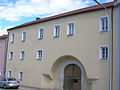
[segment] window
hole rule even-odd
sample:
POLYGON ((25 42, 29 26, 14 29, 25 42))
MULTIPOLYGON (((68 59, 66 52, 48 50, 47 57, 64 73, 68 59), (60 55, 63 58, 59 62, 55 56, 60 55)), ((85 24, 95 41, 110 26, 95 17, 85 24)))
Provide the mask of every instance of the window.
POLYGON ((2 45, 2 40, 0 40, 0 49, 2 45))
POLYGON ((23 72, 19 72, 19 80, 22 81, 23 81, 23 72))
POLYGON ((74 31, 75 27, 74 22, 70 22, 72 23, 68 23, 67 26, 67 34, 68 36, 72 36, 74 33, 74 31))
POLYGON ((8 77, 12 77, 12 71, 10 69, 8 72, 8 77))
POLYGON ((43 59, 42 58, 42 50, 37 50, 37 57, 35 57, 39 60, 43 59))
POLYGON ((59 37, 60 35, 60 25, 56 25, 55 27, 54 25, 54 37, 59 37))
POLYGON ((2 71, 0 71, 0 76, 2 76, 2 71))
POLYGON ((108 16, 102 16, 104 17, 100 17, 100 32, 104 32, 108 31, 108 25, 109 27, 108 22, 108 16))
POLYGON ((15 34, 12 34, 11 37, 11 41, 9 42, 14 43, 15 34))
POLYGON ((26 32, 22 32, 22 41, 23 43, 26 39, 26 32))
POLYGON ((44 28, 41 28, 38 32, 38 39, 43 39, 44 32, 44 28))
POLYGON ((21 51, 20 54, 20 60, 24 60, 25 52, 26 51, 21 51))
POLYGON ((99 47, 99 51, 100 55, 99 56, 100 60, 108 60, 109 56, 109 49, 108 45, 103 45, 99 47))
POLYGON ((13 52, 10 52, 9 55, 9 60, 12 60, 13 58, 13 52))

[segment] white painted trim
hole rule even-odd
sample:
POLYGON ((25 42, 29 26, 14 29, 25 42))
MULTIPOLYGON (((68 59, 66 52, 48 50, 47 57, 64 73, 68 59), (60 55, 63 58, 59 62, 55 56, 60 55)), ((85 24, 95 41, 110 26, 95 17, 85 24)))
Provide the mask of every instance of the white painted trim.
POLYGON ((67 34, 66 35, 68 36, 73 36, 75 33, 75 21, 70 21, 72 22, 67 22, 67 34), (68 24, 70 23, 74 23, 74 27, 73 34, 71 35, 69 33, 69 29, 68 24))
POLYGON ((10 42, 13 43, 14 43, 15 38, 15 34, 13 33, 11 34, 11 38, 10 42), (13 36, 14 34, 14 38, 13 36))
POLYGON ((13 60, 14 55, 14 52, 12 51, 11 51, 10 53, 9 51, 9 60, 13 60), (11 52, 12 52, 13 54, 11 58, 11 52))
POLYGON ((100 45, 99 48, 99 58, 101 61, 105 61, 109 60, 109 45, 100 45), (101 47, 107 47, 108 49, 108 58, 106 59, 102 59, 102 54, 101 47))
POLYGON ((10 68, 8 71, 8 77, 10 77, 10 70, 11 72, 11 78, 12 76, 12 70, 10 68))
POLYGON ((21 50, 20 52, 20 60, 24 60, 25 56, 25 50, 21 50), (22 58, 22 53, 21 52, 24 52, 24 58, 22 58))
POLYGON ((44 35, 45 27, 40 27, 38 31, 38 39, 41 40, 43 39, 44 35), (40 37, 40 29, 43 29, 43 37, 40 37))
POLYGON ((27 32, 25 31, 22 32, 22 37, 21 41, 24 42, 26 41, 27 32), (25 32, 26 33, 25 38, 25 40, 23 34, 25 32))
POLYGON ((19 81, 20 79, 20 72, 22 72, 22 80, 20 81, 23 81, 23 71, 19 71, 19 81))
POLYGON ((38 60, 42 60, 43 58, 43 50, 41 49, 37 49, 36 56, 37 61, 38 60), (38 51, 42 51, 42 58, 38 58, 38 51))
POLYGON ((52 27, 54 27, 53 37, 56 38, 56 37, 60 37, 61 33, 61 24, 56 24, 52 27), (60 29, 59 34, 60 35, 56 36, 56 31, 55 26, 60 26, 60 29))
POLYGON ((71 61, 65 62, 62 66, 60 72, 60 86, 61 90, 63 90, 64 76, 64 71, 65 67, 66 67, 71 64, 73 64, 77 65, 80 69, 82 74, 81 75, 81 90, 83 90, 84 79, 83 75, 84 77, 84 73, 83 68, 79 63, 72 60, 71 61))
POLYGON ((108 32, 109 30, 109 16, 107 15, 105 16, 100 16, 99 19, 99 32, 108 32), (103 31, 102 29, 102 25, 101 18, 103 18, 106 17, 108 18, 108 30, 103 31))

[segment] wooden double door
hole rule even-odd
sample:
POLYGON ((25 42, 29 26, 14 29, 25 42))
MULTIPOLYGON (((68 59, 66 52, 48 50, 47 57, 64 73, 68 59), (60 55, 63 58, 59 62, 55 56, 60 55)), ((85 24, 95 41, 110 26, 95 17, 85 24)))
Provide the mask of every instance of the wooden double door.
POLYGON ((64 71, 64 88, 63 86, 64 90, 81 90, 81 72, 80 68, 76 65, 75 64, 71 64, 67 66, 64 71))

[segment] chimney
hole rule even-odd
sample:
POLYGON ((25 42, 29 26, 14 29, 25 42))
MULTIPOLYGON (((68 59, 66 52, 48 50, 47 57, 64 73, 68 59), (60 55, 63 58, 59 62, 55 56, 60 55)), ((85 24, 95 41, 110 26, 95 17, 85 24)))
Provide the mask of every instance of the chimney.
POLYGON ((38 18, 37 16, 36 20, 40 20, 39 16, 38 18))

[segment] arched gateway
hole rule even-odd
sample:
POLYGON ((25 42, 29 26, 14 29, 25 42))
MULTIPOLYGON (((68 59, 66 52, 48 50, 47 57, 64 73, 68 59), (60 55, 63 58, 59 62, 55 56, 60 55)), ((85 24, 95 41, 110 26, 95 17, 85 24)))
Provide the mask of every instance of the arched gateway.
POLYGON ((61 72, 61 89, 64 90, 83 90, 83 70, 82 66, 78 63, 74 61, 69 61, 67 62, 62 65, 61 72))

